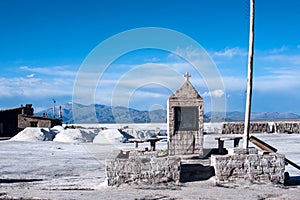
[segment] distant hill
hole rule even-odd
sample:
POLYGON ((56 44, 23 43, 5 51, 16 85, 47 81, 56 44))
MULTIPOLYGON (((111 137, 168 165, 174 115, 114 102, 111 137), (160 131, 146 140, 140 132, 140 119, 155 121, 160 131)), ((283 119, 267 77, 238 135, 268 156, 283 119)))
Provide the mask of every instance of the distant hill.
MULTIPOLYGON (((167 111, 162 109, 158 110, 150 111, 142 111, 135 109, 118 106, 119 107, 114 107, 98 104, 91 105, 87 105, 75 104, 74 107, 80 108, 80 113, 76 122, 77 123, 127 123, 131 122, 136 123, 157 122, 161 122, 165 123, 167 120, 167 111), (91 109, 95 109, 96 114, 90 112, 91 109)), ((244 112, 233 111, 235 112, 227 112, 224 120, 224 113, 216 112, 213 113, 209 112, 204 115, 204 122, 215 121, 244 121, 244 112)), ((251 114, 251 120, 269 120, 292 119, 300 119, 300 116, 293 113, 264 112, 255 112, 251 114)), ((73 108, 72 103, 67 103, 62 105, 62 110, 63 122, 74 123, 73 114, 73 108)), ((44 113, 46 113, 48 117, 53 117, 53 112, 52 108, 50 108, 37 113, 35 115, 43 116, 44 113)), ((56 114, 57 118, 59 114, 59 109, 57 105, 56 114)))
MULTIPOLYGON (((146 111, 140 111, 135 109, 118 106, 119 107, 114 107, 103 105, 98 104, 92 105, 88 105, 75 104, 74 107, 75 109, 76 107, 80 108, 80 113, 78 117, 77 115, 76 123, 124 123, 132 122, 136 123, 157 122, 166 122, 167 117, 166 116, 166 111, 161 109, 160 110, 146 111), (96 113, 92 113, 89 111, 94 109, 96 113), (95 114, 97 119, 95 122, 95 114)), ((74 123, 73 114, 73 107, 71 103, 61 105, 62 109, 63 122, 74 123)), ((49 117, 53 117, 53 110, 54 109, 50 108, 39 112, 35 115, 43 116, 45 112, 49 117)), ((59 109, 57 105, 56 112, 56 117, 58 117, 59 109)))

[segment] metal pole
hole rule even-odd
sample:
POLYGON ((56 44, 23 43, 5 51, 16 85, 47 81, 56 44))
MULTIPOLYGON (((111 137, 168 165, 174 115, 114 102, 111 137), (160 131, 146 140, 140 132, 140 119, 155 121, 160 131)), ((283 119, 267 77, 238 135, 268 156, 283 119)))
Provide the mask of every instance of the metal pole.
POLYGON ((249 144, 249 134, 250 122, 251 108, 252 88, 253 69, 253 65, 254 45, 254 1, 256 0, 250 0, 250 21, 249 40, 248 60, 248 71, 247 88, 246 107, 245 115, 244 128, 244 137, 243 148, 248 148, 249 144))
POLYGON ((59 106, 59 118, 62 122, 62 106, 59 106))
POLYGON ((56 116, 55 109, 55 104, 56 102, 53 98, 53 118, 57 117, 56 116))

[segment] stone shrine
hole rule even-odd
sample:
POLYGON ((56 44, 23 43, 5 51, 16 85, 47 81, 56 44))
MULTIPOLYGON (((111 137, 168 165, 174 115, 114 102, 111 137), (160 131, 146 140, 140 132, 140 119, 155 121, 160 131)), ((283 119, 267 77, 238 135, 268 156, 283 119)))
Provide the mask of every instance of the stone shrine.
POLYGON ((190 155, 194 154, 201 155, 203 154, 203 129, 204 125, 203 120, 203 100, 197 91, 190 82, 188 78, 192 76, 188 72, 184 75, 186 79, 182 86, 168 99, 168 103, 167 107, 168 113, 167 112, 168 135, 168 147, 169 155, 190 155))

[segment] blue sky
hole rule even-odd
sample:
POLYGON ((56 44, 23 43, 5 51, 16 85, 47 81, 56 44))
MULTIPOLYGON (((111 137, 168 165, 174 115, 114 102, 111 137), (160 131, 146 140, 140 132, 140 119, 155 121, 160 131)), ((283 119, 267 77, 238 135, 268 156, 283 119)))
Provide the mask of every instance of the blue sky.
MULTIPOLYGON (((73 90, 75 81, 82 64, 99 44, 112 36, 131 29, 146 27, 161 27, 177 31, 195 40, 204 48, 215 64, 222 78, 224 89, 210 91, 200 77, 192 71, 191 65, 171 52, 167 52, 157 49, 144 49, 131 52, 116 59, 107 69, 103 75, 95 92, 95 103, 111 105, 113 98, 123 98, 114 96, 114 89, 119 88, 122 77, 130 72, 140 68, 151 68, 167 67, 182 75, 186 71, 191 71, 192 76, 190 80, 203 97, 206 103, 205 112, 210 111, 210 100, 212 96, 226 98, 226 110, 231 111, 243 111, 245 107, 247 70, 248 33, 249 29, 249 0, 190 0, 186 1, 180 0, 139 0, 82 1, 54 0, 0 0, 0 65, 1 69, 0 80, 0 109, 9 108, 32 102, 37 111, 52 106, 52 98, 61 104, 72 101, 73 90)), ((253 104, 252 111, 257 112, 271 111, 278 112, 293 112, 300 115, 300 92, 300 38, 299 13, 300 1, 296 0, 279 0, 275 1, 267 0, 256 0, 254 78, 253 104)), ((144 85, 131 91, 131 97, 124 103, 132 107, 145 110, 165 107, 167 98, 171 95, 173 89, 152 83, 144 85)), ((198 52, 188 46, 184 48, 173 50, 197 57, 198 52)), ((170 76, 165 79, 173 83, 174 87, 183 83, 184 79, 170 76)), ((132 85, 139 78, 144 78, 144 73, 131 75, 132 85)), ((160 75, 147 71, 147 73, 158 79, 164 78, 164 72, 160 75)), ((119 90, 121 94, 126 90, 119 90)))

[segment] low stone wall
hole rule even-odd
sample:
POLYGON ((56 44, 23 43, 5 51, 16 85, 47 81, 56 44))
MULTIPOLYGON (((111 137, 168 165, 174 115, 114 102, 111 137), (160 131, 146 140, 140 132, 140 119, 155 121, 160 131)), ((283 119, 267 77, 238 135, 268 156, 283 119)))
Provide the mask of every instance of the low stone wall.
POLYGON ((300 122, 275 122, 274 126, 276 134, 277 133, 298 133, 299 135, 300 131, 300 122))
POLYGON ((118 157, 114 159, 110 159, 106 160, 106 175, 107 181, 109 186, 117 186, 123 183, 149 184, 169 182, 179 182, 180 176, 180 163, 181 159, 176 156, 167 156, 164 152, 160 151, 151 151, 145 152, 137 151, 123 152, 121 151, 118 157))
MULTIPOLYGON (((243 134, 244 130, 244 122, 227 122, 222 125, 222 134, 243 134)), ((251 124, 250 122, 250 127, 249 132, 252 133, 268 133, 270 132, 270 128, 268 123, 266 122, 252 122, 251 124)))
MULTIPOLYGON (((251 122, 250 125, 250 133, 295 133, 300 134, 300 121, 270 121, 268 122, 251 122)), ((222 134, 243 134, 244 128, 244 122, 227 122, 222 124, 222 134)))
POLYGON ((270 182, 277 183, 284 183, 285 157, 283 154, 272 153, 264 155, 254 154, 245 154, 219 155, 212 155, 211 160, 211 164, 215 170, 215 177, 216 183, 226 183, 230 182, 239 183, 244 183, 248 182, 255 183, 266 183, 270 182))

